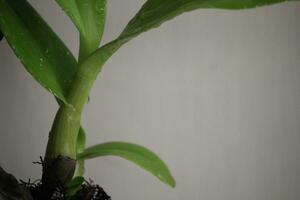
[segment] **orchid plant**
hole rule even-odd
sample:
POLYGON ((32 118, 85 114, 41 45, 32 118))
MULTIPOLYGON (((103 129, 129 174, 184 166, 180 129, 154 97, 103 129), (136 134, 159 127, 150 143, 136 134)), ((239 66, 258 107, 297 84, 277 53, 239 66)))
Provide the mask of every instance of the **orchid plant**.
POLYGON ((84 167, 84 162, 88 159, 109 155, 121 157, 134 163, 146 170, 163 182, 175 188, 175 181, 166 164, 154 153, 148 149, 139 145, 125 142, 114 142, 104 143, 89 147, 85 144, 86 134, 81 125, 81 115, 95 80, 101 71, 107 60, 125 44, 134 38, 151 29, 159 26, 163 23, 183 13, 198 9, 242 9, 253 8, 288 1, 298 1, 296 0, 147 0, 139 11, 129 22, 125 28, 116 39, 103 45, 101 41, 105 26, 107 7, 107 0, 55 0, 69 17, 79 32, 79 51, 77 59, 63 42, 38 13, 26 0, 0 0, 0 38, 4 37, 17 57, 34 79, 54 96, 59 104, 59 108, 50 131, 48 143, 43 161, 43 172, 42 183, 48 193, 52 193, 56 187, 62 186, 68 188, 69 194, 73 194, 83 181, 84 167))

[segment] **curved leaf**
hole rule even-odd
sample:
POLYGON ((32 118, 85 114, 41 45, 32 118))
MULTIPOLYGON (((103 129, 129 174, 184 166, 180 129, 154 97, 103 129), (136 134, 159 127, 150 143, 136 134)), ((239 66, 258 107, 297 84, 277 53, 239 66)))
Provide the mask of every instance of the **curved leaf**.
POLYGON ((71 52, 68 49, 47 24, 31 6, 26 0, 0 0, 0 28, 11 47, 17 56, 30 74, 43 86, 66 104, 66 95, 76 69, 77 63, 71 52))
POLYGON ((91 0, 87 1, 79 0, 56 0, 59 5, 60 5, 76 26, 80 33, 80 60, 84 58, 97 49, 101 41, 104 29, 105 24, 106 10, 106 0, 91 0))
POLYGON ((128 24, 124 30, 118 38, 100 48, 93 54, 89 57, 86 60, 83 64, 86 67, 90 67, 91 74, 98 74, 106 61, 124 44, 140 34, 151 29, 159 26, 163 23, 183 13, 197 9, 202 8, 229 9, 239 9, 254 8, 259 6, 263 6, 277 3, 289 1, 300 1, 298 0, 148 0, 142 7, 138 13, 135 16, 128 24))
POLYGON ((121 142, 108 142, 110 143, 105 143, 93 146, 85 149, 82 153, 78 154, 78 158, 83 159, 89 159, 101 156, 111 156, 111 155, 120 157, 128 160, 138 165, 144 169, 148 171, 155 176, 160 180, 165 183, 175 188, 175 181, 166 165, 157 155, 146 148, 139 145, 129 143, 121 142))
POLYGON ((201 8, 206 8, 229 9, 242 9, 253 8, 272 4, 281 2, 292 1, 298 1, 296 0, 148 0, 141 9, 125 28, 120 37, 133 37, 139 34, 148 30, 159 26, 164 22, 173 18, 185 12, 186 12, 201 8))

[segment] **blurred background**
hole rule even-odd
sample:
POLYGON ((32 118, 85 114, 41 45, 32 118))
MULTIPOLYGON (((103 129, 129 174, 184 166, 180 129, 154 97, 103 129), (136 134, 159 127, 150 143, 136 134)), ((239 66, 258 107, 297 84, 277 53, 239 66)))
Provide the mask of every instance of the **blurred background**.
MULTIPOLYGON (((109 141, 125 141, 141 144, 151 149, 163 158, 169 166, 177 181, 177 187, 173 190, 133 164, 116 157, 107 157, 87 161, 86 176, 102 186, 111 195, 113 200, 185 200, 298 200, 300 196, 300 14, 300 3, 286 3, 273 6, 243 11, 199 10, 185 14, 170 22, 135 39, 115 54, 107 64, 96 82, 85 110, 82 123, 88 133, 88 145, 109 141)), ((0 121, 1 129, 0 150, 1 166, 21 180, 41 178, 41 166, 31 164, 44 154, 49 130, 58 107, 52 95, 37 84, 20 64, 6 42, 2 41, 0 45, 1 72, 0 77, 0 121)), ((78 47, 78 34, 73 25, 54 1, 29 0, 32 4, 49 23, 76 55, 78 47)), ((108 4, 108 13, 104 43, 117 37, 131 17, 136 13, 144 1, 136 0, 110 0, 108 4)))

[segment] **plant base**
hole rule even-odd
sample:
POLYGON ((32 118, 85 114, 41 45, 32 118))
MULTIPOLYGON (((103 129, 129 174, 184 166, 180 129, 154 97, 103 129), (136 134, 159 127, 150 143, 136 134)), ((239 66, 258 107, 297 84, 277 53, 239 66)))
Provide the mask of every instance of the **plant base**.
MULTIPOLYGON (((62 190, 58 189, 56 190, 51 198, 51 200, 111 200, 111 197, 107 195, 107 193, 100 186, 95 184, 90 181, 85 183, 84 183, 74 196, 71 198, 67 198, 62 190)), ((42 185, 40 182, 36 183, 23 183, 25 182, 21 183, 25 185, 25 186, 30 192, 33 198, 33 200, 44 200, 43 196, 44 196, 43 192, 42 185)))

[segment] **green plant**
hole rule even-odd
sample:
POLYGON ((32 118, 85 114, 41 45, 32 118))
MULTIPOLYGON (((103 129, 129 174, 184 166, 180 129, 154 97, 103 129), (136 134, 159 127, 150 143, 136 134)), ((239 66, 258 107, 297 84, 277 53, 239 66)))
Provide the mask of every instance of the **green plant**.
POLYGON ((113 142, 101 144, 91 147, 85 148, 85 131, 80 127, 81 115, 82 111, 88 99, 89 93, 96 78, 107 60, 123 45, 144 32, 159 26, 163 23, 185 12, 203 8, 226 9, 243 9, 283 2, 285 0, 147 0, 138 13, 133 17, 120 35, 114 40, 104 45, 100 46, 105 25, 106 9, 106 0, 56 0, 77 28, 80 35, 79 41, 80 45, 78 59, 75 59, 71 52, 26 0, 0 0, 0 29, 16 55, 30 74, 45 88, 55 96, 60 106, 55 118, 49 135, 49 139, 44 160, 43 183, 50 193, 58 186, 65 186, 69 189, 71 195, 82 182, 82 178, 84 171, 84 163, 86 159, 109 155, 119 156, 135 163, 151 173, 165 183, 173 187, 175 186, 175 181, 166 165, 157 155, 145 148, 138 145, 122 142, 113 142))

